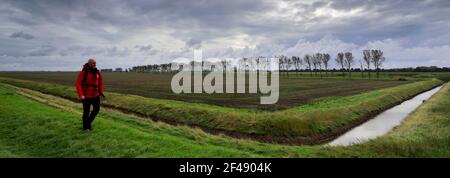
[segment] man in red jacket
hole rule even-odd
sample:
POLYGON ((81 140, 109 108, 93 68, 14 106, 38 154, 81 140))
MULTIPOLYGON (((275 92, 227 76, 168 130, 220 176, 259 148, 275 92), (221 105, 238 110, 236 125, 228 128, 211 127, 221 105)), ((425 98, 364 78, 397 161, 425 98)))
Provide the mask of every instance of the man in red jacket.
POLYGON ((83 117, 82 115, 83 122, 83 130, 88 131, 93 130, 93 121, 98 113, 100 109, 100 96, 104 97, 103 93, 104 87, 102 76, 100 72, 96 67, 96 63, 95 59, 89 59, 87 63, 83 65, 83 69, 80 72, 77 78, 76 85, 76 89, 79 97, 82 101, 83 105, 83 117), (90 112, 90 105, 94 106, 92 112, 90 112))

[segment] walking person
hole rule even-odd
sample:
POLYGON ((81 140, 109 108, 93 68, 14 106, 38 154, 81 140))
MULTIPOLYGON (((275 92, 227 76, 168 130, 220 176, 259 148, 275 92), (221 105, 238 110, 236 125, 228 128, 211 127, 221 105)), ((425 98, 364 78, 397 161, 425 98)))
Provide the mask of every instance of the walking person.
POLYGON ((93 128, 93 122, 100 109, 100 96, 103 96, 104 85, 101 73, 96 67, 96 63, 95 59, 89 59, 87 63, 83 65, 83 68, 80 72, 77 78, 76 85, 77 94, 82 101, 83 107, 83 113, 82 117, 83 121, 83 130, 87 131, 91 131, 93 128), (92 105, 94 110, 90 111, 91 105, 92 105))

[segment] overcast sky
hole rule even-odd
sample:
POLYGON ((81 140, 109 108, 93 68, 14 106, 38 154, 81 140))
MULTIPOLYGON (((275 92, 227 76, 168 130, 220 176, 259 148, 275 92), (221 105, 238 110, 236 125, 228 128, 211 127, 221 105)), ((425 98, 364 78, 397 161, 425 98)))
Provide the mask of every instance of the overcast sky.
POLYGON ((175 1, 169 0, 98 0, 94 1, 44 0, 1 0, 0 5, 0 70, 79 70, 84 62, 89 58, 97 58, 98 68, 126 67, 154 63, 167 63, 177 57, 186 57, 193 58, 193 49, 202 49, 205 57, 233 58, 254 56, 297 55, 302 56, 309 53, 322 52, 331 53, 334 59, 336 52, 352 51, 358 61, 361 57, 362 49, 375 48, 384 50, 387 61, 384 68, 419 66, 423 65, 450 66, 450 0, 347 0, 331 1, 325 0, 293 1, 220 0, 214 1, 200 0, 196 1, 186 0, 175 1))

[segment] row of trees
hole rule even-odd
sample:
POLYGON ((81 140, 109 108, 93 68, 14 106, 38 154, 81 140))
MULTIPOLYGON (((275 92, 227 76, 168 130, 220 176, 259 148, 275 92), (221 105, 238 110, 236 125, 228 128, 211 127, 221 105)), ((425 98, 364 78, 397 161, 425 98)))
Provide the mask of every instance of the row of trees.
MULTIPOLYGON (((327 70, 328 72, 329 62, 331 58, 329 54, 325 53, 317 53, 313 55, 306 54, 303 59, 297 56, 292 56, 292 58, 289 58, 285 56, 281 56, 279 61, 280 65, 280 70, 284 71, 291 71, 292 69, 292 65, 296 72, 297 71, 301 71, 303 66, 305 66, 307 70, 309 70, 312 76, 312 74, 313 70, 315 74, 317 77, 317 72, 319 71, 321 77, 322 75, 322 70, 325 69, 325 75, 328 75, 327 70)), ((289 73, 288 72, 285 74, 289 75, 289 73)))
MULTIPOLYGON (((313 54, 307 54, 302 58, 298 56, 288 57, 283 55, 279 56, 279 69, 283 74, 288 76, 293 70, 298 74, 302 71, 308 71, 311 77, 313 75, 323 77, 323 71, 326 77, 328 77, 331 58, 331 55, 327 53, 317 53, 313 54)), ((363 50, 363 59, 359 61, 360 65, 360 71, 367 71, 370 79, 372 69, 376 70, 377 78, 379 78, 379 71, 382 65, 386 61, 382 50, 371 49, 373 50, 363 50)), ((339 69, 345 77, 345 72, 349 72, 347 76, 351 78, 351 72, 354 71, 355 60, 353 54, 350 52, 340 52, 335 58, 336 65, 341 69, 339 69)), ((171 64, 155 64, 151 65, 135 66, 127 70, 131 72, 171 72, 171 64)), ((234 70, 255 70, 255 65, 247 62, 249 58, 242 58, 238 63, 234 70)), ((221 65, 226 66, 232 62, 230 61, 220 61, 221 65)), ((263 57, 259 57, 255 59, 258 62, 263 59, 269 60, 263 57)), ((212 69, 203 69, 206 70, 214 70, 212 69)))
POLYGON ((128 70, 128 71, 133 72, 170 72, 171 70, 171 64, 151 64, 153 65, 149 65, 135 66, 129 69, 128 70))
MULTIPOLYGON (((322 72, 325 72, 325 76, 328 76, 329 69, 331 56, 327 53, 316 53, 311 55, 310 54, 304 55, 303 59, 297 56, 293 56, 290 58, 286 56, 279 56, 279 60, 280 70, 285 72, 285 75, 289 75, 289 71, 306 71, 302 69, 309 71, 311 76, 314 74, 316 77, 318 72, 322 78, 322 72)), ((361 67, 360 71, 367 71, 369 74, 369 79, 371 76, 370 72, 372 69, 376 70, 377 78, 379 78, 379 71, 382 65, 386 61, 382 50, 371 49, 373 50, 363 50, 363 60, 360 61, 361 67)), ((350 78, 351 76, 351 72, 355 63, 354 55, 350 52, 342 52, 338 53, 335 59, 336 64, 340 69, 344 76, 344 72, 347 71, 350 78)))

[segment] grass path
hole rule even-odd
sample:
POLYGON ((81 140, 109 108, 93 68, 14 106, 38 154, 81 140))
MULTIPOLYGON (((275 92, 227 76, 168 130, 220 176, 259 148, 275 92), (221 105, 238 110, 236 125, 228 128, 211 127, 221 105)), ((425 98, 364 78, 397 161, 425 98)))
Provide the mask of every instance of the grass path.
POLYGON ((450 157, 450 108, 450 85, 446 83, 445 87, 417 110, 401 125, 385 136, 363 144, 349 147, 299 146, 286 146, 260 143, 252 141, 235 139, 224 136, 218 136, 207 134, 200 130, 186 127, 177 127, 158 122, 149 121, 134 116, 122 114, 112 110, 102 109, 95 123, 95 131, 87 133, 81 130, 81 108, 78 104, 67 100, 25 89, 15 89, 5 85, 0 85, 0 96, 1 100, 0 109, 0 157, 450 157))
MULTIPOLYGON (((15 92, 3 87, 0 90, 2 101, 0 109, 1 116, 0 119, 0 140, 1 156, 13 156, 17 155, 21 156, 58 157, 113 157, 117 156, 124 157, 182 157, 233 156, 245 156, 251 157, 256 156, 236 149, 209 145, 206 146, 195 140, 195 132, 192 132, 191 135, 181 136, 182 129, 176 129, 174 126, 168 134, 164 131, 168 126, 162 126, 162 124, 148 123, 141 121, 134 121, 127 117, 118 115, 114 117, 102 114, 98 117, 95 123, 95 130, 90 133, 85 132, 81 130, 81 113, 68 112, 65 109, 50 107, 19 95, 15 92), (177 130, 180 130, 180 135, 176 134, 177 130), (8 148, 7 152, 2 148, 8 148), (185 137, 192 137, 193 139, 189 139, 185 137)), ((61 104, 60 100, 57 104, 61 104)))

